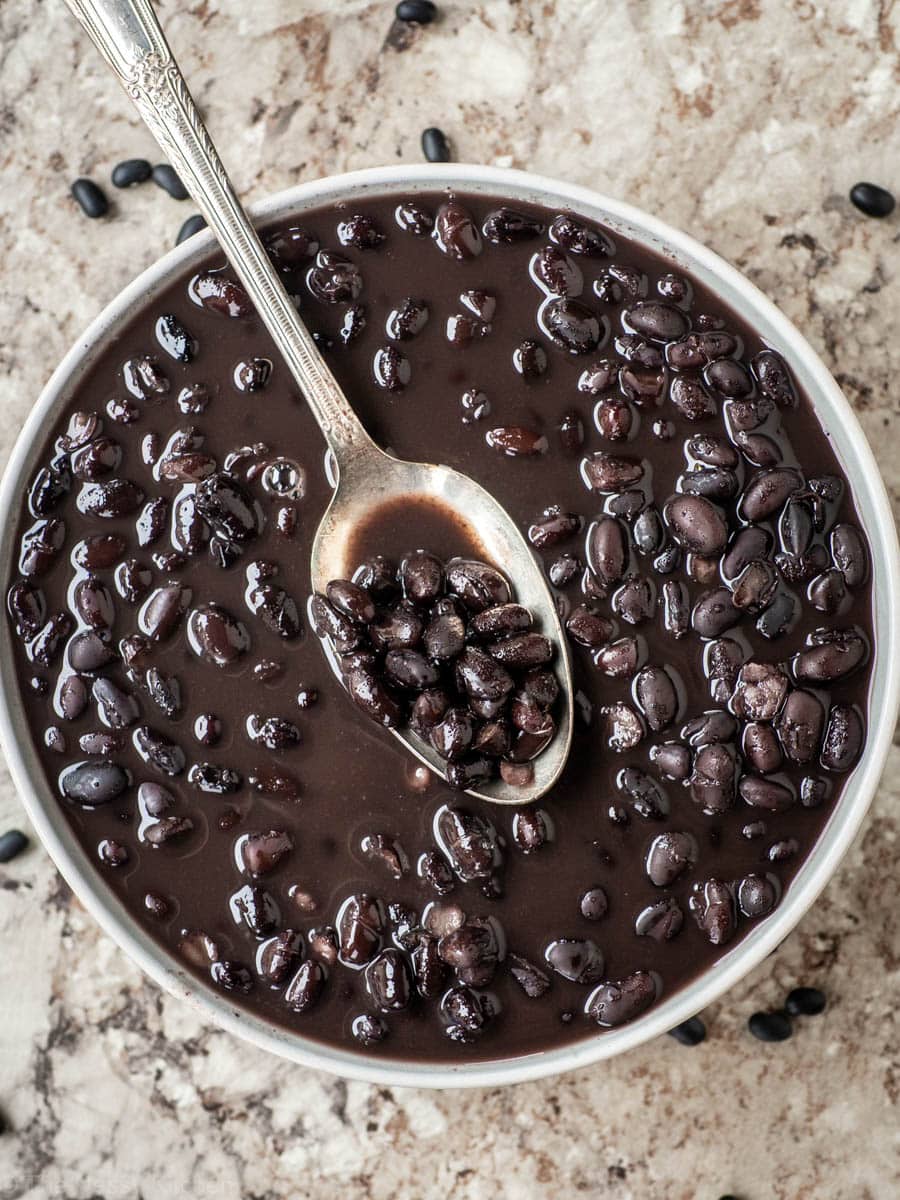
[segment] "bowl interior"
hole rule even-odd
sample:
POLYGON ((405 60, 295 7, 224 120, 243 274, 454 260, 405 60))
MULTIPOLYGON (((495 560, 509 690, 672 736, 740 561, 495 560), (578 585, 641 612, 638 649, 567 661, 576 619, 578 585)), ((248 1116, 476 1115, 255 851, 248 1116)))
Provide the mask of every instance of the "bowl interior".
MULTIPOLYGON (((43 778, 18 701, 10 632, 5 621, 0 632, 0 731, 13 777, 34 827, 69 884, 99 923, 157 983, 192 1003, 207 1018, 263 1048, 305 1065, 391 1086, 495 1086, 557 1073, 610 1057, 658 1035, 707 1006, 770 953, 790 931, 823 888, 859 828, 878 781, 892 737, 900 692, 900 673, 891 670, 900 650, 900 574, 895 526, 877 466, 853 412, 823 364, 790 322, 743 276, 706 248, 640 211, 587 190, 521 172, 452 164, 373 169, 305 184, 276 195, 253 209, 255 220, 268 223, 310 207, 370 195, 408 196, 417 189, 453 188, 577 211, 665 256, 719 294, 784 355, 804 391, 810 396, 848 479, 872 548, 875 646, 871 694, 879 698, 871 713, 866 753, 848 781, 821 838, 795 878, 778 908, 710 969, 630 1024, 560 1048, 511 1059, 465 1064, 416 1064, 399 1059, 371 1058, 319 1044, 232 1006, 224 995, 202 986, 140 928, 89 866, 55 797, 32 781, 43 778)), ((16 513, 32 472, 45 426, 95 360, 109 335, 169 277, 206 255, 214 243, 208 232, 173 250, 125 289, 87 330, 58 367, 28 419, 9 462, 0 490, 0 508, 9 519, 16 513)), ((0 534, 0 563, 6 572, 14 552, 15 520, 7 519, 0 534)))

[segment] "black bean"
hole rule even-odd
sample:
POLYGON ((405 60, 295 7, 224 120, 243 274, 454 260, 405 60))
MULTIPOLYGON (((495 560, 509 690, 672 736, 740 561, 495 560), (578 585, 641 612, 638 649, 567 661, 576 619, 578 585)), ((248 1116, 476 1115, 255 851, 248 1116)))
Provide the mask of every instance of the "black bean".
POLYGON ((60 519, 51 517, 37 522, 22 536, 20 548, 19 570, 22 574, 31 578, 45 574, 51 569, 64 543, 66 534, 66 524, 60 519))
POLYGON ((525 670, 542 665, 550 661, 554 654, 554 645, 549 639, 538 633, 521 633, 504 639, 488 647, 489 653, 496 662, 516 670, 525 670))
POLYGON ((374 1005, 379 1011, 388 1012, 405 1009, 410 1004, 412 984, 405 957, 400 951, 394 948, 386 948, 365 966, 364 973, 364 983, 369 997, 374 1005))
POLYGON ((777 730, 786 754, 793 761, 800 763, 810 763, 817 754, 825 718, 824 708, 815 695, 809 691, 797 690, 789 694, 777 719, 777 730))
POLYGON ((461 707, 452 707, 447 709, 440 721, 433 726, 430 732, 430 742, 438 754, 448 762, 458 761, 469 751, 474 737, 474 727, 469 711, 461 707))
POLYGON ((809 1016, 821 1014, 826 1008, 827 1000, 824 992, 819 989, 811 987, 797 987, 788 994, 785 1003, 785 1010, 791 1016, 809 1016))
POLYGON ((732 894, 726 883, 716 879, 710 879, 702 883, 695 883, 690 902, 690 907, 697 923, 712 945, 719 946, 726 944, 733 937, 736 927, 736 921, 734 901, 732 894))
POLYGON ((696 460, 711 466, 733 469, 738 466, 738 457, 733 447, 726 439, 710 435, 696 435, 688 440, 685 446, 686 453, 696 460))
POLYGON ((180 245, 189 238, 198 233, 207 227, 207 222, 200 214, 194 214, 185 221, 180 228, 176 237, 175 245, 180 245))
POLYGON ((853 631, 833 631, 826 640, 798 654, 793 661, 793 669, 796 677, 800 682, 827 683, 846 678, 868 659, 868 648, 863 638, 853 631))
POLYGON ((449 257, 462 261, 476 257, 483 251, 481 235, 468 210, 455 200, 451 199, 440 206, 435 217, 433 237, 440 250, 449 257))
POLYGON ((600 493, 621 493, 639 484, 643 480, 646 468, 641 460, 627 456, 615 456, 599 451, 582 461, 582 473, 589 486, 600 493))
POLYGON ((623 312, 623 321, 630 329, 651 341, 664 343, 678 340, 688 332, 689 320, 682 311, 671 305, 655 301, 640 301, 623 312))
POLYGON ((623 441, 627 440, 636 422, 636 416, 633 407, 619 396, 610 396, 598 401, 594 409, 594 422, 601 436, 610 441, 623 441))
POLYGON ((459 598, 470 612, 477 613, 490 606, 507 603, 511 598, 509 585, 503 576, 495 568, 475 560, 456 558, 449 561, 446 568, 446 580, 448 589, 459 598))
POLYGON ((682 782, 689 777, 691 766, 690 753, 687 748, 679 743, 672 742, 653 746, 650 751, 650 760, 664 778, 682 782))
POLYGON ((742 754, 752 768, 761 774, 769 774, 778 770, 782 764, 783 758, 782 750, 774 729, 768 723, 752 722, 745 725, 742 736, 742 754))
POLYGON ((152 165, 145 159, 129 159, 119 163, 112 169, 111 180, 114 186, 118 188, 127 188, 145 182, 150 179, 152 172, 152 165))
POLYGON ((613 252, 613 247, 607 238, 599 231, 582 224, 569 215, 558 215, 550 225, 549 234, 551 240, 573 254, 593 258, 605 258, 613 252))
POLYGON ((594 656, 594 664, 605 674, 613 678, 626 678, 632 675, 637 668, 642 656, 641 644, 636 637, 624 637, 601 649, 594 656))
POLYGON ((647 666, 640 671, 635 678, 633 686, 635 700, 646 719, 648 727, 654 732, 658 732, 666 728, 674 721, 678 707, 678 696, 671 677, 663 667, 647 666))
POLYGON ((536 548, 541 549, 556 545, 570 538, 581 530, 582 518, 577 514, 565 511, 558 505, 551 505, 528 527, 528 539, 536 548))
POLYGON ((188 192, 174 168, 170 164, 164 163, 155 165, 152 169, 151 176, 154 183, 166 192, 173 199, 182 201, 188 198, 188 192))
POLYGON ((598 946, 591 939, 579 939, 563 938, 552 942, 545 948, 545 959, 550 967, 558 974, 569 981, 584 985, 596 984, 602 976, 604 967, 603 956, 598 946))
POLYGON ((363 283, 359 268, 350 260, 343 255, 336 252, 322 250, 316 255, 315 264, 306 274, 306 286, 315 299, 325 304, 337 304, 357 300, 362 291, 363 283))
POLYGON ((589 1016, 599 1025, 605 1027, 617 1026, 638 1016, 654 1002, 657 991, 653 977, 647 971, 639 970, 617 982, 607 982, 600 985, 589 998, 586 1008, 589 1016))
POLYGON ((739 516, 748 521, 755 522, 765 519, 780 509, 791 495, 802 487, 802 481, 797 471, 787 468, 777 468, 758 473, 745 489, 739 505, 739 516))
POLYGON ((655 837, 651 843, 646 855, 645 866, 648 877, 655 886, 668 887, 681 875, 696 863, 698 850, 695 839, 689 833, 677 832, 666 832, 655 837))
POLYGON ((377 900, 367 894, 361 893, 349 897, 342 906, 336 922, 341 960, 352 966, 360 966, 373 960, 379 949, 384 922, 381 907, 377 900))
POLYGON ((889 216, 894 210, 896 203, 895 198, 892 193, 879 185, 867 182, 860 182, 852 186, 849 195, 850 201, 858 210, 870 217, 881 218, 889 216))
POLYGON ((516 371, 527 380, 537 379, 546 372, 548 364, 546 352, 538 341, 531 339, 526 339, 517 346, 513 353, 513 364, 516 371))
POLYGON ((852 589, 860 586, 865 582, 868 575, 868 556, 864 539, 858 528, 849 522, 835 525, 831 533, 830 540, 831 556, 837 570, 841 572, 847 587, 852 589))
POLYGON ((16 629, 17 634, 21 637, 33 636, 39 631, 46 617, 46 601, 41 590, 25 580, 19 580, 11 586, 7 598, 7 607, 16 629))
POLYGON ((716 403, 699 380, 680 376, 673 379, 670 386, 670 397, 674 406, 684 418, 692 422, 698 422, 715 417, 717 410, 716 403))
POLYGON ((497 244, 511 244, 536 238, 543 232, 544 226, 539 220, 512 209, 503 207, 487 215, 482 228, 485 238, 497 244))
POLYGON ((365 714, 385 728, 395 728, 401 724, 403 714, 400 706, 381 680, 369 670, 359 667, 350 671, 347 677, 347 685, 350 696, 365 714))
POLYGON ((284 999, 289 1008, 296 1013, 303 1013, 314 1007, 320 997, 325 985, 325 972, 320 963, 307 959, 300 967, 285 990, 284 999))
POLYGON ((673 897, 667 897, 643 909, 638 915, 635 921, 635 932, 637 936, 645 936, 659 942, 671 940, 679 933, 683 926, 684 916, 682 909, 673 897))
POLYGON ((541 326, 555 344, 574 355, 583 355, 591 352, 599 345, 603 327, 599 318, 581 301, 565 297, 547 299, 541 307, 538 318, 541 326))
POLYGON ((292 849, 293 843, 291 836, 286 832, 278 830, 270 830, 266 832, 249 833, 242 836, 237 843, 235 856, 240 865, 254 878, 271 872, 277 865, 292 849))
POLYGON ((408 360, 394 345, 380 348, 376 353, 373 362, 373 371, 376 383, 383 389, 392 393, 397 393, 403 390, 409 382, 411 375, 411 368, 408 360))
POLYGON ((158 318, 155 328, 155 335, 158 343, 175 361, 186 364, 192 361, 196 353, 197 346, 195 341, 181 322, 174 314, 167 313, 162 315, 158 318))
POLYGON ((71 194, 87 217, 95 219, 106 215, 109 209, 109 203, 106 196, 100 187, 90 179, 81 177, 75 180, 71 186, 71 194))
POLYGON ((729 501, 737 493, 738 483, 736 475, 728 469, 715 467, 696 468, 681 475, 676 484, 680 492, 690 495, 700 495, 717 502, 729 501))
POLYGON ((31 514, 36 517, 46 517, 59 505, 71 489, 72 478, 68 456, 61 454, 52 459, 49 464, 40 470, 31 485, 28 496, 28 504, 31 514))
POLYGON ((773 779, 744 775, 739 782, 739 793, 744 802, 752 807, 778 813, 785 811, 795 805, 796 797, 791 787, 777 782, 773 779))
POLYGON ((778 1042, 786 1040, 791 1037, 793 1031, 790 1018, 786 1013, 778 1012, 755 1012, 748 1020, 748 1030, 757 1039, 766 1042, 778 1042))
POLYGON ((436 827, 441 841, 454 870, 463 883, 488 878, 499 864, 501 858, 495 829, 487 820, 464 809, 451 809, 444 806, 436 816, 436 827))
POLYGON ((422 132, 421 139, 422 152, 428 162, 451 162, 451 149, 447 138, 441 129, 434 127, 428 127, 422 132))
POLYGON ((342 246, 350 246, 360 250, 374 250, 384 243, 385 236, 371 217, 363 214, 353 214, 338 223, 337 228, 338 239, 342 246))
POLYGON ((24 851, 28 845, 28 839, 20 830, 12 829, 0 835, 0 863, 6 863, 11 861, 24 851))
POLYGON ((437 16, 437 5, 430 0, 400 0, 395 9, 396 18, 401 21, 425 25, 431 23, 437 16))
POLYGON ((737 624, 741 617, 741 610, 734 605, 731 593, 727 588, 721 587, 704 592, 692 610, 691 621, 693 628, 701 637, 714 639, 737 624))
POLYGON ((204 660, 219 667, 229 666, 238 660, 250 647, 250 638, 244 625, 223 608, 214 604, 200 606, 192 611, 188 620, 188 639, 194 652, 204 660))
POLYGON ((45 623, 28 646, 28 656, 31 661, 41 666, 49 667, 59 654, 64 640, 72 630, 74 622, 70 614, 61 612, 50 617, 45 623))
MULTIPOLYGON (((412 648, 419 644, 424 630, 424 622, 409 602, 403 601, 379 614, 369 628, 368 633, 375 647, 385 649, 412 648)), ((353 627, 348 621, 347 625, 352 631, 353 627)), ((334 614, 340 618, 340 614, 334 614)))
POLYGON ((494 1010, 488 997, 465 987, 456 987, 449 990, 441 1000, 441 1012, 446 1023, 444 1032, 453 1041, 467 1043, 476 1039, 490 1022, 494 1015, 494 1010))
POLYGON ((633 749, 643 739, 645 732, 643 722, 633 708, 621 702, 600 707, 599 711, 600 719, 601 737, 615 753, 621 753, 633 749))
POLYGON ((127 771, 114 762, 98 762, 85 761, 72 765, 64 770, 59 779, 60 788, 65 797, 88 807, 94 807, 111 802, 119 797, 130 786, 130 777, 127 771))
POLYGON ((385 673, 390 682, 403 689, 410 689, 418 692, 436 685, 440 678, 440 672, 420 652, 410 649, 390 649, 385 658, 385 673))
POLYGON ((550 978, 542 971, 529 961, 515 954, 507 954, 505 961, 511 974, 527 997, 534 999, 542 997, 550 989, 551 983, 550 978))
POLYGON ((689 552, 705 555, 719 554, 725 547, 728 534, 727 524, 720 510, 708 500, 701 496, 687 495, 675 495, 664 506, 664 516, 675 540, 689 552))
POLYGON ((824 767, 835 772, 846 772, 854 765, 861 751, 865 736, 863 720, 856 708, 846 704, 834 704, 829 712, 827 724, 822 742, 821 762, 824 767))
POLYGON ((707 1033, 706 1026, 700 1018, 695 1016, 669 1030, 668 1034, 682 1045, 693 1047, 699 1045, 705 1040, 707 1033))
POLYGON ((533 622, 530 612, 522 606, 514 603, 509 603, 490 607, 473 616, 469 625, 470 631, 482 640, 494 640, 529 630, 533 622))

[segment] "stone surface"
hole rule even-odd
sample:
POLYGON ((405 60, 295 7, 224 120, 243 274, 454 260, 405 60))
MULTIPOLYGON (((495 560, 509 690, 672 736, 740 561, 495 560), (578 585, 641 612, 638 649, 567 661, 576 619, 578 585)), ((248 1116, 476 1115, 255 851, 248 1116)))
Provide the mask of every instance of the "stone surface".
MULTIPOLYGON (((91 1196, 107 1200, 266 1197, 420 1200, 423 1196, 528 1200, 571 1193, 613 1200, 683 1200, 732 1193, 747 1200, 871 1200, 900 1191, 900 1064, 896 1001, 900 963, 900 920, 894 884, 899 872, 900 755, 895 752, 863 834, 819 903, 779 952, 706 1014, 710 1038, 695 1050, 665 1039, 591 1070, 515 1089, 436 1094, 348 1084, 271 1059, 199 1022, 185 1005, 160 994, 95 927, 38 847, 0 869, 0 1109, 10 1129, 0 1137, 0 1200, 91 1196), (794 1040, 774 1047, 750 1040, 744 1022, 753 1010, 773 1006, 798 982, 824 987, 831 1005, 824 1016, 799 1022, 794 1040)), ((884 174, 900 161, 900 9, 877 0, 708 0, 704 2, 568 0, 447 2, 439 24, 413 32, 391 24, 392 4, 355 0, 166 0, 158 6, 238 187, 251 198, 329 172, 420 158, 419 131, 432 123, 444 127, 459 159, 532 168, 626 198, 694 234, 746 271, 797 322, 836 374, 861 417, 896 503, 900 489, 900 389, 898 219, 867 221, 849 206, 845 194, 858 178, 900 189, 900 177, 884 174)), ((119 158, 159 154, 61 3, 3 0, 0 10, 0 267, 0 449, 2 460, 53 365, 105 302, 171 244, 193 205, 174 202, 152 185, 111 195, 112 218, 89 223, 67 195, 70 181, 83 173, 105 183, 119 158)), ((25 822, 6 774, 0 781, 0 829, 25 822)))

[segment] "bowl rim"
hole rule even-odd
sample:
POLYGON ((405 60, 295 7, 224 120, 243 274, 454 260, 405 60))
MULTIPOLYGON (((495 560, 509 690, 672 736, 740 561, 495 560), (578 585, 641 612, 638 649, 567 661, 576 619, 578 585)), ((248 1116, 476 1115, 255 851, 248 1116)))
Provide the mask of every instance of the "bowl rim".
MULTIPOLYGON (((873 455, 851 406, 816 353, 784 314, 735 268, 697 241, 636 207, 579 186, 520 170, 459 163, 376 167, 297 184, 250 207, 255 223, 266 224, 320 204, 351 201, 355 197, 458 189, 500 198, 502 202, 534 202, 586 215, 666 256, 708 284, 781 351, 814 404, 846 472, 871 548, 875 642, 870 696, 880 698, 870 713, 867 745, 815 847, 798 872, 778 907, 712 967, 630 1023, 560 1047, 511 1058, 454 1064, 371 1057, 323 1044, 236 1007, 227 995, 197 981, 134 920, 88 860, 70 828, 56 796, 40 785, 41 771, 30 741, 18 693, 9 621, 0 622, 0 737, 13 780, 33 827, 67 883, 101 927, 139 967, 168 992, 188 1001, 203 1018, 263 1049, 304 1066, 375 1084, 434 1088, 497 1086, 532 1080, 591 1065, 655 1038, 712 1003, 776 949, 822 891, 858 832, 878 783, 891 743, 900 696, 900 673, 890 670, 900 648, 900 551, 889 499, 873 455)), ((15 518, 36 458, 36 447, 52 411, 93 362, 107 334, 172 276, 207 254, 216 243, 207 229, 161 257, 122 290, 89 325, 60 362, 24 423, 0 482, 0 567, 7 573, 14 551, 15 518)))

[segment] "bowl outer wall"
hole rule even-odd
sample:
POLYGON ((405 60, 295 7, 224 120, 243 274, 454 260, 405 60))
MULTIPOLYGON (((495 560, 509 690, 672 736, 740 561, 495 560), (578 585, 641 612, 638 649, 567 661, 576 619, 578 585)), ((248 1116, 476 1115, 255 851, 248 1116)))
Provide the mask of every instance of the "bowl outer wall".
MULTIPOLYGON (((306 208, 375 195, 407 196, 414 191, 456 189, 575 211, 631 238, 699 278, 753 324, 762 337, 784 355, 802 388, 810 397, 846 473, 870 544, 873 576, 875 649, 867 746, 812 853, 802 865, 778 908, 705 972, 630 1024, 557 1048, 508 1059, 470 1063, 420 1063, 336 1049, 277 1026, 230 1003, 228 996, 197 980, 141 928, 87 860, 56 797, 42 783, 43 771, 33 747, 19 698, 9 624, 4 620, 0 633, 0 735, 12 776, 35 830, 68 884, 106 933, 161 987, 192 1004, 204 1018, 264 1049, 308 1067, 387 1086, 446 1087, 496 1086, 531 1080, 590 1065, 649 1041, 709 1005, 761 962, 787 936, 826 885, 858 831, 875 791, 891 744, 900 696, 900 672, 896 668, 900 644, 900 557, 891 509, 878 467, 854 413, 824 364, 793 325, 756 287, 720 257, 686 235, 631 206, 583 188, 521 171, 464 164, 378 167, 298 185, 251 207, 255 222, 267 223, 294 215, 306 208)), ((107 334, 125 320, 174 275, 204 257, 216 244, 208 230, 166 254, 122 291, 80 337, 53 374, 22 429, 0 485, 0 565, 6 577, 16 551, 14 533, 20 504, 33 472, 44 431, 65 398, 96 359, 107 334)))

